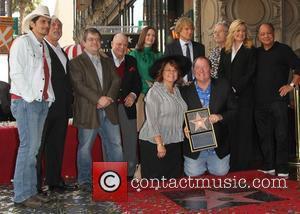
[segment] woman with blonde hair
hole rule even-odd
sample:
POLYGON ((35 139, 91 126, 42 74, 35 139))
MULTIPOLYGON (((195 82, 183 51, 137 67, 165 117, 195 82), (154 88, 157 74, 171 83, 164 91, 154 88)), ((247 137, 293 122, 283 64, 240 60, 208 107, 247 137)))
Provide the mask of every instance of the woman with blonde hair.
POLYGON ((231 170, 241 170, 248 169, 254 155, 253 154, 254 143, 253 142, 254 132, 253 109, 253 78, 255 71, 256 58, 255 55, 255 49, 252 45, 251 41, 248 37, 246 24, 243 20, 237 19, 232 22, 229 28, 228 34, 226 38, 225 47, 222 49, 218 74, 220 78, 224 78, 229 81, 238 103, 238 109, 237 116, 232 122, 231 129, 234 130, 234 136, 231 136, 231 170))

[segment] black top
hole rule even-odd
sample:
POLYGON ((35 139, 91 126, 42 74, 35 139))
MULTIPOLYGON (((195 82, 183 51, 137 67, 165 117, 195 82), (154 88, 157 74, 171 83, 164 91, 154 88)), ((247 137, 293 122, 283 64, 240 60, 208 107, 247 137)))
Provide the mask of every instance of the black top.
POLYGON ((288 84, 288 80, 289 74, 290 69, 295 69, 295 74, 300 74, 300 60, 292 50, 289 46, 278 42, 275 42, 273 46, 269 50, 265 50, 262 46, 257 49, 257 68, 255 88, 256 105, 260 105, 267 104, 271 103, 275 101, 288 101, 288 96, 280 97, 279 90, 281 86, 288 84))
POLYGON ((238 98, 238 103, 240 107, 244 107, 248 108, 253 105, 253 82, 255 70, 256 60, 256 50, 254 47, 248 48, 242 45, 231 62, 231 58, 232 52, 225 52, 224 48, 222 49, 221 54, 219 67, 218 74, 219 78, 224 78, 228 80, 232 88, 234 88, 235 94, 238 98))

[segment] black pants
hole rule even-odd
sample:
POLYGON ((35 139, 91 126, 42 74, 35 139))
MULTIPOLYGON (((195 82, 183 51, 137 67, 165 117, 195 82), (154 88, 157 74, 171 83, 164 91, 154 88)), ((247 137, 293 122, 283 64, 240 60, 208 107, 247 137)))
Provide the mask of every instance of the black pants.
POLYGON ((141 161, 141 173, 143 178, 156 178, 160 179, 164 176, 165 179, 174 178, 179 178, 182 174, 182 162, 181 143, 173 143, 165 145, 166 149, 166 154, 164 158, 157 158, 157 145, 150 142, 141 140, 140 147, 141 157, 140 155, 141 161))
POLYGON ((255 110, 255 119, 256 123, 262 152, 264 161, 263 168, 266 169, 276 169, 277 173, 288 173, 288 112, 288 108, 287 103, 283 102, 274 102, 274 103, 261 107, 257 107, 255 110))
POLYGON ((48 115, 47 119, 46 119, 43 132, 41 145, 39 151, 37 158, 37 187, 39 191, 42 186, 43 175, 42 174, 43 158, 45 161, 45 165, 46 179, 45 183, 50 186, 57 186, 62 182, 61 173, 65 141, 67 128, 68 124, 68 119, 61 117, 56 118, 52 118, 48 115))
POLYGON ((239 107, 235 118, 232 119, 232 123, 230 125, 230 170, 233 171, 246 170, 251 168, 252 162, 254 158, 253 152, 255 151, 254 146, 255 146, 254 141, 254 117, 253 115, 254 111, 252 107, 239 107))

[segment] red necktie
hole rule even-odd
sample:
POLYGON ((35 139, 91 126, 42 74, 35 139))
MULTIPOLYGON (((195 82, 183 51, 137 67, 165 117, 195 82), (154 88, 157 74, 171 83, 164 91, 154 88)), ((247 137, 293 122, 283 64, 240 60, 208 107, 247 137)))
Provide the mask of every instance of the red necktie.
POLYGON ((45 82, 43 92, 43 99, 46 100, 48 99, 48 93, 47 93, 49 82, 49 76, 50 78, 49 69, 47 62, 45 54, 45 49, 43 44, 42 43, 43 47, 43 56, 44 72, 45 82))

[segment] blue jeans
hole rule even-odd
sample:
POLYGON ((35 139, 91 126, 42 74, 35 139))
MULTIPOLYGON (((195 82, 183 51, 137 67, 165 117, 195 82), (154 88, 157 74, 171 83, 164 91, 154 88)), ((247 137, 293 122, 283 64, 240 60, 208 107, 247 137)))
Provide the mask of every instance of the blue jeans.
POLYGON ((201 151, 199 156, 196 160, 188 157, 184 156, 184 171, 187 176, 198 176, 203 174, 207 171, 211 174, 219 176, 222 176, 227 174, 230 168, 229 164, 230 156, 231 155, 228 155, 221 159, 217 156, 216 152, 212 149, 208 149, 210 150, 201 151))
POLYGON ((109 119, 107 118, 104 110, 98 110, 98 115, 100 123, 100 127, 95 129, 90 129, 78 128, 78 137, 79 141, 77 157, 78 177, 78 183, 81 184, 87 183, 91 183, 91 171, 92 163, 91 150, 95 140, 97 132, 101 137, 102 146, 105 159, 105 161, 112 162, 116 162, 123 161, 123 155, 122 150, 120 133, 120 129, 119 125, 115 125, 111 123, 109 119))
POLYGON ((17 156, 14 177, 13 183, 14 187, 14 201, 18 203, 22 202, 29 198, 37 193, 37 189, 36 184, 37 184, 36 169, 36 156, 38 152, 41 142, 42 134, 43 129, 45 120, 48 112, 48 102, 43 101, 41 102, 34 101, 30 103, 27 102, 22 99, 12 100, 11 108, 12 113, 16 120, 19 136, 20 143, 17 156))

